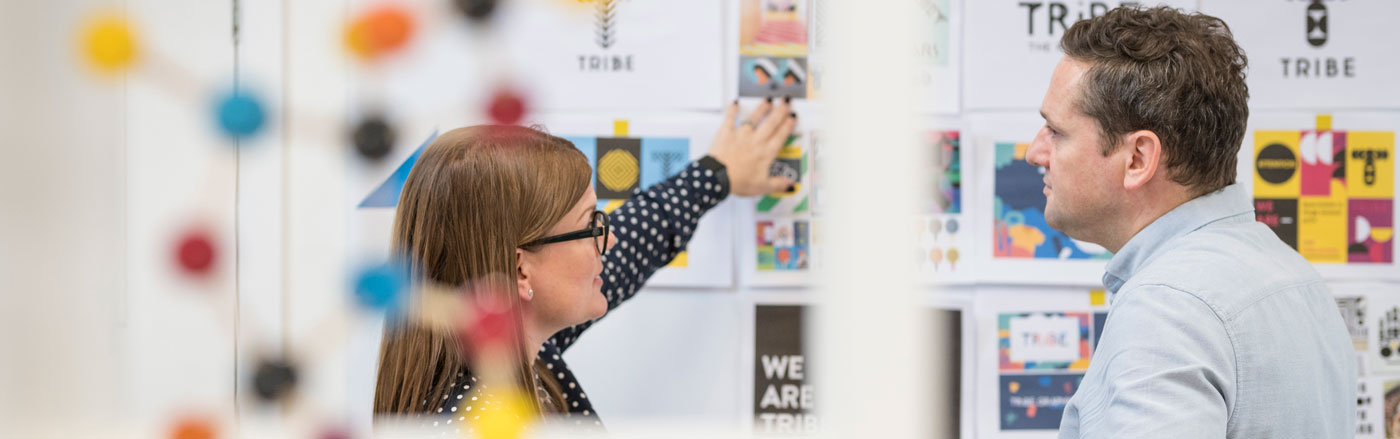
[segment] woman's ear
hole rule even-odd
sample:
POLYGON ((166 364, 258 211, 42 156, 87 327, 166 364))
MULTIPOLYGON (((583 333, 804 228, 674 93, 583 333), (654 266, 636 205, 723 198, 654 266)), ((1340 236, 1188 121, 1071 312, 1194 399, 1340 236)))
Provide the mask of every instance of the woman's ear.
POLYGON ((528 260, 529 253, 517 248, 515 251, 516 260, 515 275, 517 279, 517 293, 521 302, 529 302, 533 296, 533 290, 530 284, 531 276, 530 276, 532 261, 528 260))

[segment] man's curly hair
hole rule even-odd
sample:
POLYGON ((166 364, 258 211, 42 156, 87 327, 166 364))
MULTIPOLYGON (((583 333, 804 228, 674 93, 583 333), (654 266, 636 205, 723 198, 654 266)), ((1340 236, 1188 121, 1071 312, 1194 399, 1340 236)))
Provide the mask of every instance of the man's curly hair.
POLYGON ((1100 124, 1105 156, 1114 150, 1122 136, 1137 130, 1152 130, 1160 139, 1171 179, 1200 195, 1218 190, 1235 182, 1238 149, 1241 145, 1248 116, 1248 90, 1245 79, 1247 60, 1243 50, 1237 45, 1227 24, 1222 19, 1198 13, 1186 13, 1167 7, 1149 8, 1116 8, 1102 16, 1077 22, 1065 33, 1060 44, 1067 57, 1089 65, 1077 108, 1100 124))

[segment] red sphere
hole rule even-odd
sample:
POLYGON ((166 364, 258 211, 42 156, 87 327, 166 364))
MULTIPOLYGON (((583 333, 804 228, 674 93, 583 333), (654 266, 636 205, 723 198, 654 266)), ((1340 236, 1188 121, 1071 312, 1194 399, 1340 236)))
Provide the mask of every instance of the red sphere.
POLYGON ((489 104, 488 113, 491 119, 499 124, 512 125, 516 124, 522 120, 526 111, 526 105, 524 100, 519 94, 507 89, 503 89, 496 92, 491 99, 489 104))
POLYGON ((200 275, 207 274, 213 267, 216 255, 213 243, 209 236, 204 231, 194 231, 188 233, 179 240, 176 250, 176 257, 179 267, 189 274, 200 275))

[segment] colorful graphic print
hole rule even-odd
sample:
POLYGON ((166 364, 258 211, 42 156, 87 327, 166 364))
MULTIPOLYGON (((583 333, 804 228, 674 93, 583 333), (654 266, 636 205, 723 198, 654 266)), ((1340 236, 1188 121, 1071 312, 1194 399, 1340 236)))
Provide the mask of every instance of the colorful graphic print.
POLYGON ((646 188, 671 176, 685 168, 689 162, 689 138, 646 137, 642 138, 616 137, 592 137, 562 136, 574 144, 585 156, 593 167, 594 188, 597 195, 599 209, 609 212, 619 206, 636 190, 646 188))
POLYGON ((1061 232, 1049 227, 1044 216, 1047 202, 1044 192, 1043 170, 1024 161, 1029 144, 1000 142, 995 144, 994 201, 994 256, 998 258, 1091 259, 1108 259, 1113 255, 1100 247, 1075 240, 1061 232))
POLYGON ((786 220, 780 219, 756 221, 756 233, 757 269, 761 271, 786 270, 806 270, 811 266, 811 235, 810 224, 807 220, 795 219, 786 220))
POLYGON ((809 85, 807 69, 808 43, 808 5, 806 0, 742 0, 740 4, 740 47, 739 96, 790 96, 796 98, 807 97, 809 85))
POLYGON ((1375 263, 1388 264, 1394 262, 1394 132, 1330 130, 1330 118, 1321 116, 1316 130, 1273 131, 1269 130, 1255 131, 1253 155, 1255 208, 1257 220, 1266 224, 1283 240, 1312 263, 1375 263))

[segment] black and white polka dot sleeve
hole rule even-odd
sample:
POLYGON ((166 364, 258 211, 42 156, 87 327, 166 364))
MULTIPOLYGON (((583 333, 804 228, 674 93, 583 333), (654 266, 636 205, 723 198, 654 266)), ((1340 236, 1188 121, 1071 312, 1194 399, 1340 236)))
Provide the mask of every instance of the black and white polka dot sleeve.
MULTIPOLYGON (((609 312, 635 295, 649 277, 673 260, 688 244, 702 215, 725 199, 729 193, 729 183, 726 171, 713 158, 707 157, 693 162, 678 174, 643 190, 636 190, 629 199, 609 214, 611 228, 618 241, 604 257, 604 264, 602 293, 607 299, 609 312)), ((561 350, 565 350, 577 339, 578 335, 593 324, 594 320, 558 332, 551 339, 561 350)))

